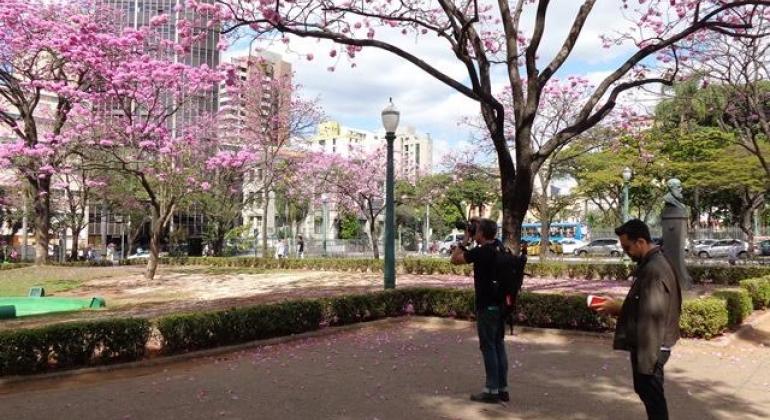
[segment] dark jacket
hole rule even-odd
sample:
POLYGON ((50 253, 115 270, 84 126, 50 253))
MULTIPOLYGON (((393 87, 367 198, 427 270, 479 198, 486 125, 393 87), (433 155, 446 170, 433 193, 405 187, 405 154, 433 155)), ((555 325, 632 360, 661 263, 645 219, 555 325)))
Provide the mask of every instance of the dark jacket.
POLYGON ((673 269, 659 248, 653 248, 639 263, 635 272, 635 279, 623 304, 616 328, 615 337, 613 345, 614 349, 637 352, 637 370, 643 374, 653 374, 654 369, 661 347, 672 347, 680 337, 679 324, 682 300, 680 287, 673 269))

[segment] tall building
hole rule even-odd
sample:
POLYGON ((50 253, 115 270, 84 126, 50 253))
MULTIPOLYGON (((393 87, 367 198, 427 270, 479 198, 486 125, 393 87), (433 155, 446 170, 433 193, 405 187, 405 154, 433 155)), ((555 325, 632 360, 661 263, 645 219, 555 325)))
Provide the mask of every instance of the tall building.
POLYGON ((336 154, 345 157, 349 157, 351 148, 362 148, 366 150, 371 150, 377 147, 371 143, 371 133, 363 130, 355 129, 343 126, 338 121, 326 121, 318 125, 318 133, 312 138, 312 148, 316 151, 325 153, 336 154))
MULTIPOLYGON (((97 3, 110 7, 120 13, 109 18, 118 19, 117 28, 138 28, 150 25, 153 18, 163 15, 168 16, 166 21, 155 27, 162 38, 176 42, 180 41, 180 31, 177 24, 183 19, 192 21, 194 34, 205 30, 206 38, 192 45, 189 52, 181 53, 174 53, 166 59, 196 67, 205 65, 210 68, 216 68, 220 62, 220 53, 218 46, 220 35, 217 28, 208 28, 205 24, 209 17, 195 14, 187 9, 184 0, 97 0, 97 3)), ((194 120, 199 116, 217 114, 219 106, 219 87, 214 85, 213 89, 204 94, 198 94, 187 98, 181 109, 170 118, 168 124, 174 134, 179 134, 194 120)), ((116 212, 91 206, 88 231, 94 243, 101 243, 98 237, 109 242, 122 235, 120 217, 116 212)), ((196 205, 192 204, 187 208, 178 208, 171 221, 171 230, 186 229, 186 235, 194 252, 200 248, 205 224, 204 216, 196 205)), ((209 3, 214 0, 202 0, 209 3)))
MULTIPOLYGON (((236 149, 250 136, 256 135, 255 130, 274 130, 270 126, 271 116, 288 111, 286 99, 290 93, 292 70, 291 64, 283 60, 280 55, 265 51, 260 51, 248 56, 232 57, 230 60, 235 69, 236 76, 245 86, 226 87, 224 81, 220 87, 221 96, 219 101, 220 119, 219 136, 225 140, 229 147, 236 149), (251 78, 260 78, 263 83, 251 78)), ((245 205, 242 211, 243 223, 260 237, 266 234, 270 237, 276 233, 274 193, 264 186, 267 175, 261 165, 257 164, 253 171, 247 173, 242 186, 245 205), (263 232, 263 221, 266 217, 267 224, 266 232, 263 232), (267 209, 262 205, 269 198, 267 209)))
MULTIPOLYGON (((433 151, 432 147, 433 143, 430 135, 419 133, 414 127, 408 126, 397 130, 394 145, 394 162, 396 176, 414 182, 420 178, 431 174, 433 161, 432 156, 433 151)), ((312 140, 312 148, 317 151, 341 155, 347 158, 351 146, 370 151, 380 147, 384 147, 386 143, 384 131, 373 133, 363 130, 346 127, 335 121, 327 121, 319 125, 317 134, 312 140)))
MULTIPOLYGON (((420 178, 431 174, 433 161, 432 157, 433 149, 433 144, 430 134, 419 133, 413 126, 406 126, 397 130, 394 145, 394 160, 396 176, 416 183, 420 178)), ((373 137, 375 143, 385 143, 385 132, 382 131, 373 137)))

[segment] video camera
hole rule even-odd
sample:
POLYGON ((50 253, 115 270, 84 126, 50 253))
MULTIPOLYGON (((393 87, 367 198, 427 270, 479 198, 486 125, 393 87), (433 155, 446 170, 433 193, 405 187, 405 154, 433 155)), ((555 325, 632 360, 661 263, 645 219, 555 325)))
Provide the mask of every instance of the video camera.
POLYGON ((472 218, 467 222, 463 220, 459 219, 455 222, 455 228, 462 231, 466 231, 470 234, 471 238, 475 235, 477 227, 478 220, 476 218, 472 218))

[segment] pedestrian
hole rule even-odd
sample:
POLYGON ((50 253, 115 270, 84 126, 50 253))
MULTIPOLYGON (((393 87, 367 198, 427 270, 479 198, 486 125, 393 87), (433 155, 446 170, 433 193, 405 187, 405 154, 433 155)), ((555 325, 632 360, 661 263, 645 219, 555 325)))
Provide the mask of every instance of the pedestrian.
POLYGON ((275 248, 275 258, 278 259, 282 259, 284 255, 283 256, 284 249, 283 240, 279 240, 276 245, 275 248))
POLYGON ((495 253, 498 242, 495 238, 497 231, 497 223, 489 219, 477 219, 468 223, 462 242, 453 251, 450 260, 452 264, 473 264, 476 317, 477 321, 477 331, 485 369, 486 381, 482 392, 469 396, 472 401, 488 403, 496 403, 502 401, 509 401, 507 382, 508 364, 504 341, 505 321, 502 305, 495 292, 493 285, 495 278, 495 253), (474 248, 468 249, 471 239, 477 244, 474 248))
POLYGON ((681 290, 674 270, 660 248, 652 243, 648 226, 639 219, 631 219, 615 230, 624 251, 637 264, 632 285, 623 303, 610 298, 592 308, 600 312, 619 316, 616 327, 613 349, 630 351, 634 389, 643 403, 649 420, 668 420, 668 413, 664 390, 664 367, 670 356, 672 348, 680 337, 679 322, 682 301, 681 290))
POLYGON ((298 258, 303 259, 304 259, 304 251, 305 245, 304 240, 302 235, 298 235, 297 240, 297 252, 298 258))
POLYGON ((737 259, 738 259, 739 249, 741 248, 739 244, 732 244, 728 250, 728 263, 731 265, 736 265, 737 259))

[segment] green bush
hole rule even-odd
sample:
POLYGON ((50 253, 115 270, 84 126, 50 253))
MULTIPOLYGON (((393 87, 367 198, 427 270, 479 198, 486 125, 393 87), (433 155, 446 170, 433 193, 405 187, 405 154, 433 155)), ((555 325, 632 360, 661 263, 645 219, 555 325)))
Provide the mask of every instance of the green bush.
MULTIPOLYGON (((326 270, 358 272, 381 272, 383 268, 383 259, 378 260, 363 258, 333 258, 279 259, 244 257, 161 257, 159 263, 175 265, 203 265, 217 267, 230 267, 272 269, 293 269, 326 270)), ((534 258, 528 263, 526 271, 534 276, 541 277, 582 279, 591 280, 626 280, 632 275, 635 265, 628 263, 569 263, 554 261, 543 263, 537 262, 534 258)), ((724 285, 738 285, 739 281, 764 276, 770 276, 770 268, 755 266, 718 266, 688 265, 687 270, 695 283, 710 283, 724 285)), ((450 265, 448 258, 405 258, 397 260, 397 271, 404 274, 433 275, 443 274, 472 275, 472 265, 450 265)), ((146 260, 129 260, 126 264, 145 264, 146 260)), ((67 264, 88 265, 80 262, 67 264)))
POLYGON ((149 321, 140 319, 124 318, 50 325, 41 328, 6 331, 0 332, 0 375, 26 374, 43 372, 53 369, 62 369, 137 360, 144 356, 150 329, 149 321))
POLYGON ((752 302, 755 309, 761 309, 770 306, 770 277, 764 277, 762 278, 748 279, 740 281, 740 286, 748 292, 751 297, 752 302))
POLYGON ((727 301, 719 298, 704 298, 684 301, 682 307, 682 311, 680 319, 680 325, 681 335, 685 337, 696 337, 709 339, 720 334, 728 328, 728 316, 727 301))
POLYGON ((753 311, 753 305, 751 297, 746 289, 738 288, 732 289, 722 289, 713 293, 713 296, 719 298, 723 299, 727 302, 728 320, 730 326, 740 325, 753 311))
POLYGON ((299 333, 318 329, 322 321, 323 309, 322 300, 298 300, 271 304, 213 312, 166 316, 157 320, 156 325, 162 336, 164 352, 170 354, 215 347, 299 333))
POLYGON ((592 331, 605 331, 613 328, 615 321, 611 318, 597 314, 586 306, 586 295, 560 294, 546 294, 522 292, 519 297, 517 311, 517 324, 538 327, 569 329, 576 329, 592 331))

